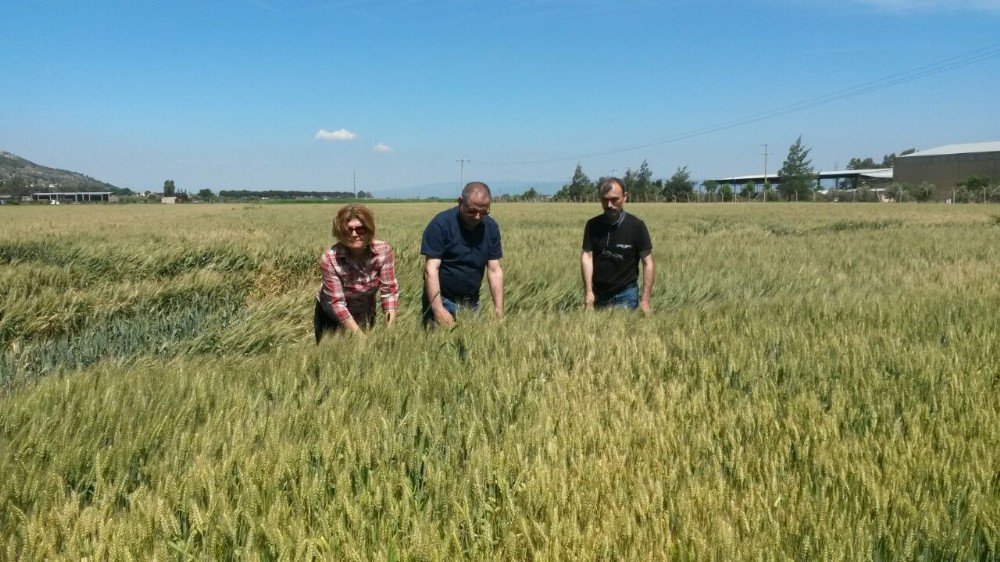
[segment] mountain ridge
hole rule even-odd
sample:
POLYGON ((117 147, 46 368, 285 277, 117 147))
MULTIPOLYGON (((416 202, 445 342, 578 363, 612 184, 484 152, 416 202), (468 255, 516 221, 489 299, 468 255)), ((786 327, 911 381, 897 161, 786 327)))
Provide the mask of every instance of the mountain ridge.
POLYGON ((0 191, 4 191, 7 187, 15 187, 27 193, 62 191, 70 192, 91 191, 109 191, 115 193, 122 193, 128 191, 81 173, 68 170, 43 166, 6 151, 0 151, 0 185, 4 186, 0 191))

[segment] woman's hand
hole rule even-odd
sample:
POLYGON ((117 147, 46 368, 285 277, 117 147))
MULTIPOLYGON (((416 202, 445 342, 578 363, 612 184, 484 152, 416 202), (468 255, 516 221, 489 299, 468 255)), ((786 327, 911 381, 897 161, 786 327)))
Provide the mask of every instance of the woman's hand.
POLYGON ((365 334, 361 328, 353 318, 349 318, 343 323, 351 335, 362 338, 364 338, 365 334))
POLYGON ((386 326, 389 327, 393 326, 397 315, 397 310, 389 310, 385 312, 385 318, 386 326))

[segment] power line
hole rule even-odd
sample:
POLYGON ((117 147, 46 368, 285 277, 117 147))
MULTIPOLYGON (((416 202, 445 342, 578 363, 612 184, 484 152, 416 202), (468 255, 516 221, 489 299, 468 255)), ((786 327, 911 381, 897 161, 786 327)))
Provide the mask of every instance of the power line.
POLYGON ((1000 42, 992 45, 901 72, 883 77, 825 94, 748 116, 692 130, 663 139, 570 157, 562 157, 538 160, 498 162, 480 162, 485 164, 502 165, 519 165, 542 164, 581 160, 594 157, 616 154, 669 143, 724 130, 853 97, 932 75, 977 63, 1000 55, 1000 42))

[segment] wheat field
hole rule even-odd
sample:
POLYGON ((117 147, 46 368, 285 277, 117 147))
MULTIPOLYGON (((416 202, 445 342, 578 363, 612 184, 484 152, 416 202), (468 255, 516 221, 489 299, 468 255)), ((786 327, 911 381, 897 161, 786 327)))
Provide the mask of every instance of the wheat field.
POLYGON ((422 227, 444 204, 374 204, 379 234, 396 249, 402 311, 395 328, 376 326, 367 338, 332 337, 313 345, 311 311, 335 205, 245 205, 13 207, 0 209, 0 554, 2 559, 757 559, 999 559, 1000 545, 1000 213, 987 205, 757 204, 635 204, 627 208, 649 224, 658 268, 651 316, 582 310, 578 262, 583 222, 600 211, 596 204, 493 204, 504 238, 507 317, 460 317, 458 329, 424 332, 419 326, 422 227))

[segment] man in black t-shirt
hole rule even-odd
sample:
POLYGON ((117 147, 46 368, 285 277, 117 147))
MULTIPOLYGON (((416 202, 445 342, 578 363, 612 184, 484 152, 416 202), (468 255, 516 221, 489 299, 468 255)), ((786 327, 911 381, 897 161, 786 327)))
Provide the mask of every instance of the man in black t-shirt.
POLYGON ((637 217, 625 212, 624 207, 627 198, 622 181, 614 177, 602 180, 598 188, 604 213, 589 220, 585 225, 581 263, 581 270, 584 288, 584 303, 586 308, 622 307, 634 310, 639 307, 647 315, 650 311, 650 300, 654 278, 655 267, 652 252, 652 243, 645 223, 637 217), (643 279, 641 300, 637 284, 639 261, 643 263, 643 279))

